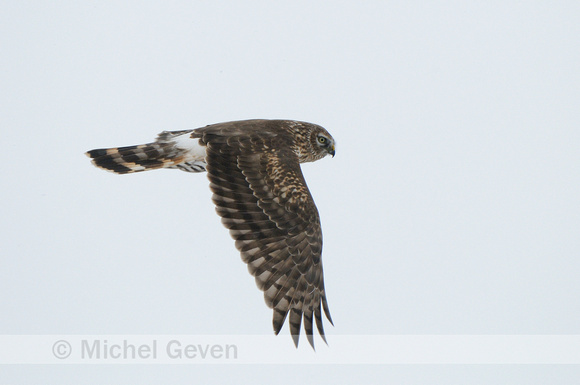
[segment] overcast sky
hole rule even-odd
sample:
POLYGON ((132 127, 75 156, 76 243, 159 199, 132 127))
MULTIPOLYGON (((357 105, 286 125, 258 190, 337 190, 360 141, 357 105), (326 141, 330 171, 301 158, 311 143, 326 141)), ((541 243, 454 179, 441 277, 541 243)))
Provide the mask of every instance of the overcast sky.
MULTIPOLYGON (((320 213, 324 235, 323 261, 328 299, 335 326, 326 325, 330 348, 316 338, 319 349, 332 349, 333 335, 382 334, 580 334, 580 249, 580 5, 573 1, 487 2, 357 1, 312 2, 220 1, 0 1, 0 126, 3 146, 0 152, 2 261, 0 271, 1 334, 271 334, 271 314, 214 210, 206 176, 170 170, 118 176, 94 168, 82 153, 90 149, 147 143, 162 131, 194 128, 217 122, 254 118, 279 118, 309 121, 325 126, 337 141, 337 155, 302 167, 320 213)), ((580 374, 576 367, 334 366, 65 366, 2 367, 7 383, 193 383, 225 383, 232 375, 240 383, 331 381, 336 384, 377 379, 399 383, 465 383, 466 377, 485 383, 568 383, 580 374)), ((279 344, 293 344, 288 334, 272 338, 279 344)), ((296 354, 311 354, 304 339, 296 354)))

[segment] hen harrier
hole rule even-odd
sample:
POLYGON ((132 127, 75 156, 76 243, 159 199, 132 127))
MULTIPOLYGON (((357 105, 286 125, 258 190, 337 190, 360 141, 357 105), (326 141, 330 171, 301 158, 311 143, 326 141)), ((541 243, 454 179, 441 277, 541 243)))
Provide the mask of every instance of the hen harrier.
POLYGON ((97 167, 120 174, 164 168, 175 168, 189 172, 202 172, 207 170, 216 210, 235 241, 235 245, 260 289, 264 292, 266 304, 273 309, 273 325, 275 333, 279 333, 288 314, 290 331, 295 345, 298 346, 301 323, 304 318, 304 327, 309 343, 313 346, 313 316, 322 339, 326 342, 323 328, 321 307, 332 325, 325 293, 321 258, 322 248, 322 235, 319 215, 300 168, 300 163, 315 161, 335 152, 335 141, 323 127, 305 122, 282 120, 248 120, 215 124, 192 130, 162 132, 153 143, 126 147, 90 150, 86 153, 97 167))

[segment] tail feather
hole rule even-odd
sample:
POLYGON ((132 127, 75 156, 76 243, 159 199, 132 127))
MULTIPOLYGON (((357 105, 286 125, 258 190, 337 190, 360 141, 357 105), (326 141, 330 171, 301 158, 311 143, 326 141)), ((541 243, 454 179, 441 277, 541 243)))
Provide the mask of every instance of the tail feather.
POLYGON ((104 149, 96 149, 86 152, 87 156, 92 159, 92 163, 99 168, 119 174, 124 174, 157 169, 164 168, 177 168, 184 171, 193 172, 205 171, 205 158, 198 152, 192 151, 191 145, 197 144, 187 135, 190 131, 166 132, 160 134, 156 142, 141 145, 104 149), (185 142, 189 147, 183 145, 185 142))
POLYGON ((176 160, 179 164, 179 158, 168 159, 165 149, 158 144, 154 143, 149 144, 107 149, 97 149, 89 151, 85 154, 91 158, 94 165, 100 168, 120 174, 124 174, 161 168, 173 166, 176 160))

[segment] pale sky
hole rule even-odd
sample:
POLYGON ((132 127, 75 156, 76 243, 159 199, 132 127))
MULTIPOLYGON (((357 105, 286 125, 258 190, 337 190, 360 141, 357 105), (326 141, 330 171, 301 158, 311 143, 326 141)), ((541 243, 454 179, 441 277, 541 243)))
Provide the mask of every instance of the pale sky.
MULTIPOLYGON (((147 143, 163 130, 182 130, 224 121, 257 118, 295 119, 321 124, 337 139, 337 155, 302 167, 321 216, 324 236, 323 262, 328 299, 335 327, 325 323, 329 348, 316 338, 319 349, 332 349, 333 335, 454 334, 580 334, 580 204, 580 4, 572 1, 541 2, 299 1, 290 2, 176 1, 0 1, 0 124, 4 146, 0 153, 2 261, 0 275, 1 334, 160 334, 271 335, 271 313, 214 210, 206 176, 169 170, 118 176, 95 169, 83 153, 89 149, 147 143)), ((334 384, 381 381, 396 383, 465 383, 465 378, 477 378, 482 383, 567 383, 580 375, 578 367, 378 366, 104 366, 2 366, 6 383, 193 383, 263 383, 330 382, 334 384)), ((292 344, 285 324, 284 335, 274 337, 277 344, 292 344)), ((304 337, 296 354, 311 354, 304 337)))

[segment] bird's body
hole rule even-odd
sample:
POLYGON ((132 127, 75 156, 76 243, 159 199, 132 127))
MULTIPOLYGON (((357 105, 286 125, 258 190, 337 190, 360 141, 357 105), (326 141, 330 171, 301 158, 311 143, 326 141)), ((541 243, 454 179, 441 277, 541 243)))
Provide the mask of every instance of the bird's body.
POLYGON ((297 346, 302 319, 309 342, 313 345, 313 318, 323 339, 322 308, 331 323, 324 286, 321 258, 322 238, 319 215, 300 168, 300 163, 318 160, 329 154, 334 155, 335 141, 323 127, 309 123, 286 120, 247 120, 215 124, 192 130, 162 132, 154 143, 136 146, 93 150, 86 153, 97 167, 120 174, 163 168, 175 168, 190 172, 207 171, 217 212, 235 240, 235 244, 258 286, 264 293, 267 305, 274 310, 273 325, 277 335, 288 315, 292 337, 297 346))

